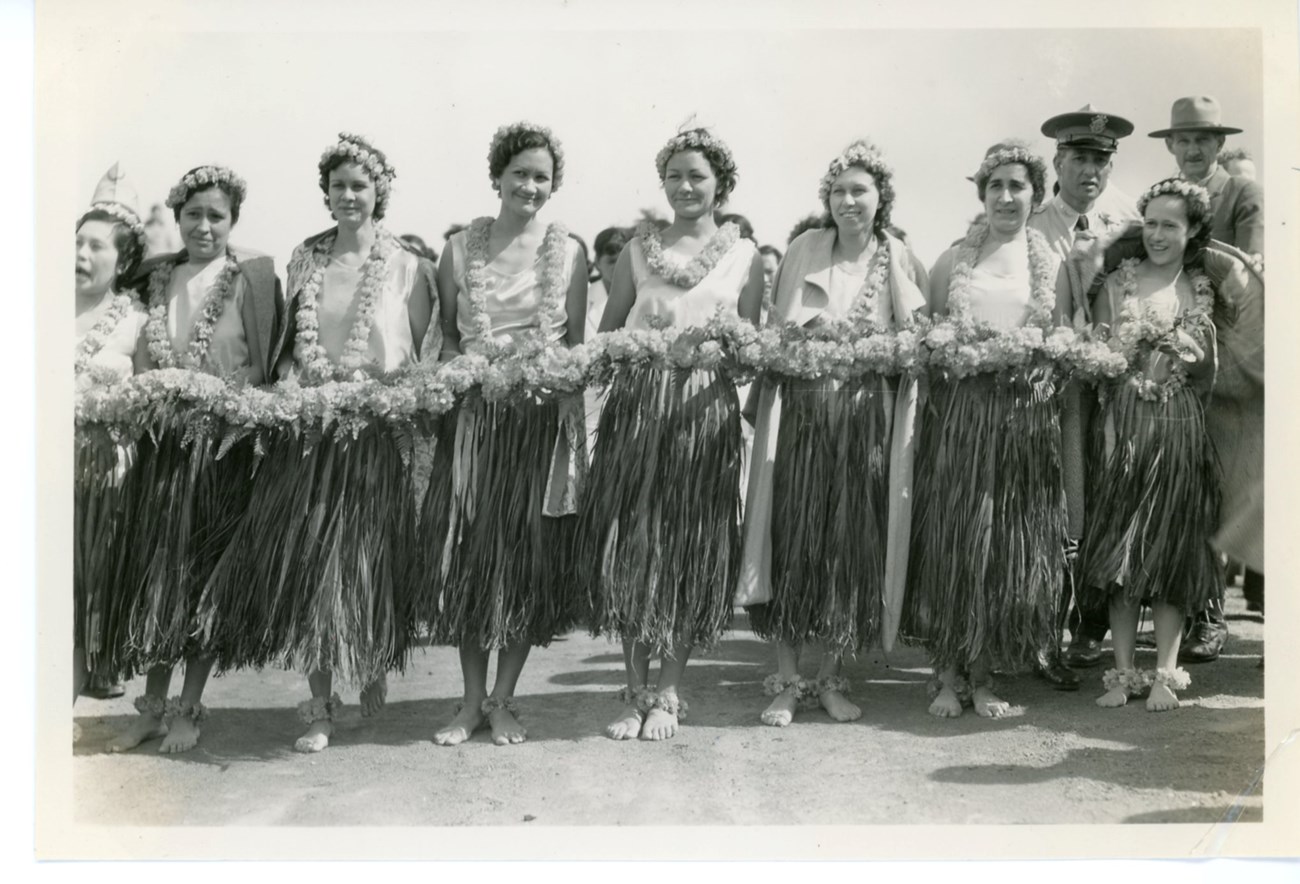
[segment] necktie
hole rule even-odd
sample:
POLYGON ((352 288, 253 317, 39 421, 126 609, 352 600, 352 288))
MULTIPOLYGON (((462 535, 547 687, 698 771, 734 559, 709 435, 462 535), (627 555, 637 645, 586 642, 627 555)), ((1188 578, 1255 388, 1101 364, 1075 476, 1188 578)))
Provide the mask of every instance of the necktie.
POLYGON ((1073 230, 1078 231, 1087 231, 1089 228, 1089 223, 1086 215, 1080 215, 1077 220, 1073 230))

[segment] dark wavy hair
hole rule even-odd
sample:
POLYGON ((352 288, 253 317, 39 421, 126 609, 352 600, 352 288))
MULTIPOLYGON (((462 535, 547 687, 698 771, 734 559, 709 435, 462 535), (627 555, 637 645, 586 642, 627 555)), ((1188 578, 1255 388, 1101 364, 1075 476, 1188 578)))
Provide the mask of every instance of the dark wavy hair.
POLYGON ((91 210, 82 215, 77 221, 75 230, 79 230, 88 221, 105 221, 113 224, 113 243, 118 252, 118 258, 113 283, 113 290, 119 290, 119 281, 129 280, 134 276, 143 258, 143 243, 135 236, 127 225, 111 213, 99 210, 91 210))
POLYGON ((694 151, 700 153, 705 159, 718 182, 714 200, 715 207, 724 205, 737 184, 738 169, 729 147, 706 128, 700 127, 680 132, 668 141, 656 155, 655 162, 661 185, 666 177, 667 165, 671 158, 678 153, 694 151))
MULTIPOLYGON (((1160 196, 1170 196, 1178 199, 1182 204, 1188 221, 1189 235, 1183 258, 1184 265, 1199 264, 1206 246, 1211 238, 1213 212, 1208 191, 1197 185, 1191 184, 1180 178, 1166 178, 1149 188, 1137 201, 1137 210, 1145 217, 1145 212, 1151 201, 1160 196)), ((1141 247, 1142 257, 1146 257, 1145 242, 1141 247)))
MULTIPOLYGON (((182 210, 185 204, 195 195, 215 188, 221 190, 227 197, 230 203, 231 219, 232 224, 238 224, 242 205, 246 195, 246 191, 237 185, 233 186, 225 181, 216 181, 205 185, 185 187, 183 197, 173 200, 172 196, 179 196, 173 187, 173 194, 169 194, 169 201, 173 203, 172 208, 175 221, 179 222, 182 210)), ((199 166, 191 169, 184 174, 176 187, 181 187, 186 177, 200 171, 205 166, 199 166)), ((222 171, 233 173, 226 168, 222 171)))
POLYGON ((1047 180, 1046 165, 1042 158, 1032 153, 1027 144, 1019 140, 1009 139, 989 148, 984 162, 974 176, 979 200, 983 203, 985 199, 987 184, 994 170, 1003 165, 1020 164, 1026 168, 1033 190, 1033 203, 1035 207, 1042 204, 1047 192, 1046 178, 1047 180))
POLYGON ((517 123, 499 129, 492 140, 489 152, 489 173, 494 191, 499 191, 498 179, 502 176, 512 160, 519 154, 530 149, 545 149, 551 155, 553 162, 552 184, 551 193, 558 192, 563 180, 564 166, 564 153, 558 139, 545 127, 528 123, 517 123))
MULTIPOLYGON (((331 153, 322 157, 318 164, 319 186, 324 196, 324 205, 329 209, 329 177, 331 172, 343 165, 351 163, 356 164, 357 160, 345 153, 331 153)), ((373 145, 366 137, 348 133, 345 140, 361 147, 375 155, 383 166, 392 169, 385 153, 373 145)), ((372 216, 375 221, 382 220, 385 215, 391 191, 388 187, 380 188, 377 181, 372 180, 376 193, 375 207, 372 216)))

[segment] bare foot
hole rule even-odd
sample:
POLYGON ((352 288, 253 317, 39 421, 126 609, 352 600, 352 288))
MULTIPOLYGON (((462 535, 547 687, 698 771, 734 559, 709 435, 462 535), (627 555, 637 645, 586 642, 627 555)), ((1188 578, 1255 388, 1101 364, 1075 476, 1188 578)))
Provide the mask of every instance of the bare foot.
POLYGON ((167 732, 167 727, 160 716, 141 714, 121 733, 108 743, 108 752, 119 753, 132 749, 146 741, 164 736, 167 732))
POLYGON ((377 715, 385 706, 388 687, 385 673, 381 675, 362 690, 360 696, 361 713, 363 717, 371 717, 377 715))
POLYGON ((1147 711, 1152 712, 1168 711, 1179 708, 1180 704, 1178 698, 1169 687, 1164 684, 1158 682, 1152 685, 1146 704, 1147 711))
POLYGON ((785 727, 791 723, 798 704, 796 686, 791 686, 786 688, 774 698, 771 704, 762 713, 760 717, 762 723, 772 726, 785 727))
POLYGON ((452 721, 446 726, 436 732, 433 739, 437 745, 452 746, 465 742, 470 736, 484 725, 485 719, 481 711, 479 703, 467 703, 456 714, 452 721))
POLYGON ((648 711, 640 736, 642 740, 657 741, 669 739, 676 735, 678 728, 678 717, 661 708, 655 707, 648 711))
POLYGON ((963 713, 963 705, 953 688, 944 685, 930 705, 928 710, 931 715, 942 718, 957 718, 963 713))
POLYGON ((525 742, 527 730, 520 724, 508 708, 502 706, 492 710, 488 717, 493 743, 497 745, 515 744, 525 742))
POLYGON ((167 732, 158 751, 165 754, 170 754, 188 751, 196 746, 200 736, 200 730, 197 724, 188 716, 179 716, 172 719, 167 732))
POLYGON ((828 690, 820 693, 819 698, 821 705, 836 722, 847 722, 859 719, 862 714, 861 708, 851 702, 840 692, 836 690, 828 690))
POLYGON ((606 737, 616 740, 626 740, 636 738, 640 733, 644 717, 635 705, 627 705, 618 717, 605 728, 606 737))
POLYGON ((333 731, 333 723, 327 719, 321 719, 310 724, 305 734, 296 740, 294 747, 296 751, 304 753, 314 753, 322 751, 328 747, 333 731))
POLYGON ((1116 708, 1126 705, 1129 697, 1127 689, 1123 687, 1117 687, 1108 691, 1096 699, 1096 704, 1101 707, 1106 708, 1116 708))
POLYGON ((72 727, 72 738, 74 744, 79 743, 82 737, 82 730, 79 724, 74 721, 72 727))
POLYGON ((983 717, 1000 718, 1010 713, 1010 704, 996 696, 989 688, 980 686, 974 689, 972 697, 972 703, 977 714, 983 717))

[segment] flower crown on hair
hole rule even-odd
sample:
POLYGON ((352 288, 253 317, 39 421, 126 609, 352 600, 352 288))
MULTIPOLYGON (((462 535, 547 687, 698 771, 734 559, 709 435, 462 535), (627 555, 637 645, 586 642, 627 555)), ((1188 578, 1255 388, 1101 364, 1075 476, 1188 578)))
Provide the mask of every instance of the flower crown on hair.
POLYGON ((499 127, 494 134, 490 144, 488 157, 489 165, 489 175, 491 179, 491 166, 498 148, 510 137, 526 134, 536 134, 546 141, 546 146, 553 159, 552 192, 558 191, 563 179, 564 159, 564 152, 560 141, 548 127, 526 121, 521 121, 499 127))
POLYGON ((1140 214, 1144 214, 1147 207, 1154 198, 1163 195, 1175 195, 1186 201, 1189 217, 1208 217, 1212 211, 1209 193, 1204 187, 1180 178, 1171 178, 1160 181, 1147 190, 1137 201, 1137 209, 1140 214))
POLYGON ((656 155, 655 162, 656 168, 661 181, 665 179, 667 163, 675 153, 692 150, 700 151, 710 158, 711 165, 716 165, 717 177, 735 179, 737 172, 737 167, 729 147, 706 128, 696 127, 679 133, 671 138, 656 155))
POLYGON ((165 203, 168 208, 174 209, 183 205, 194 192, 213 186, 221 186, 237 194, 236 200, 241 203, 246 196, 247 188, 245 180, 230 169, 222 166, 209 165, 200 167, 186 174, 170 191, 165 203))
POLYGON ((128 227, 134 238, 138 241, 143 241, 145 234, 144 224, 139 217, 133 210, 121 203, 109 201, 93 202, 87 212, 100 212, 111 216, 128 227))
POLYGON ((1031 152, 1027 144, 1016 140, 1007 140, 999 149, 987 154, 974 176, 976 182, 987 179, 997 167, 1009 164, 1021 164, 1037 171, 1042 178, 1046 179, 1046 165, 1044 160, 1031 152))
POLYGON ((392 180, 397 176, 395 167, 378 153, 364 136, 347 132, 339 132, 339 141, 322 152, 319 165, 322 169, 335 157, 342 157, 360 166, 367 176, 371 179, 378 197, 385 198, 390 192, 392 180))
POLYGON ((818 194, 819 200, 824 204, 828 201, 830 190, 835 180, 849 168, 855 166, 863 168, 875 178, 879 186, 883 187, 883 181, 892 177, 893 171, 885 162, 879 150, 870 142, 864 139, 859 139, 851 144, 837 157, 832 161, 819 183, 818 194))

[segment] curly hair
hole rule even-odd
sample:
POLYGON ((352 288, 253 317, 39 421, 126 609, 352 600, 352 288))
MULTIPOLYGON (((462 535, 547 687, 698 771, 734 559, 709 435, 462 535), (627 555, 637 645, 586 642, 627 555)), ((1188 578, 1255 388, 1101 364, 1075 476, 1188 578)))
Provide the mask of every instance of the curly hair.
POLYGON ((830 192, 835 180, 850 168, 859 168, 872 176, 879 194, 879 200, 873 223, 873 233, 879 237, 889 228, 892 206, 896 197, 892 182, 893 170, 886 164, 880 151, 867 139, 858 139, 845 148, 841 154, 832 160, 819 183, 818 195, 824 210, 822 227, 833 227, 829 203, 830 192))
POLYGON ((488 155, 490 180, 494 191, 500 192, 499 180, 512 160, 519 154, 530 149, 547 149, 553 160, 552 193, 557 192, 562 184, 564 169, 564 154, 561 143, 548 127, 522 121, 500 127, 493 136, 488 155))
POLYGON ((391 193, 391 184, 396 175, 396 171, 383 151, 374 146, 366 137, 352 133, 341 132, 337 143, 326 149, 318 162, 319 186, 324 196, 324 204, 329 209, 329 177, 331 172, 347 163, 358 165, 370 179, 376 194, 375 206, 372 217, 377 221, 384 218, 391 193))
POLYGON ((668 161, 678 153, 690 151, 699 152, 705 158, 718 182, 714 202, 717 206, 723 205, 734 190, 738 177, 738 170, 729 147, 706 128, 698 127, 680 132, 668 140, 655 157, 656 168, 661 184, 665 181, 668 161))
POLYGON ((165 202, 166 206, 172 208, 175 221, 179 221, 183 206, 195 195, 214 188, 221 190, 227 197, 230 203, 231 219, 232 223, 238 223, 242 205, 247 193, 247 186, 244 179, 227 167, 211 165, 206 165, 191 169, 183 175, 176 185, 172 187, 165 202))
POLYGON ((1039 206, 1047 195, 1047 180, 1046 165, 1043 159, 1032 152, 1026 142, 1016 139, 1008 139, 990 147, 979 169, 973 177, 977 187, 978 196, 981 202, 985 200, 987 184, 994 170, 1002 165, 1019 164, 1026 168, 1033 190, 1033 206, 1039 206))
POLYGON ((92 209, 78 218, 75 229, 79 230, 87 221, 101 221, 113 224, 112 233, 113 242, 118 254, 118 258, 112 285, 114 290, 119 290, 119 282, 133 277, 143 258, 143 243, 140 237, 136 236, 129 226, 113 213, 99 209, 92 209))
POLYGON ((1158 182, 1147 190, 1137 201, 1138 212, 1144 216, 1147 208, 1156 197, 1169 196, 1177 198, 1182 202, 1187 219, 1189 234, 1184 256, 1184 265, 1199 261, 1203 250, 1210 240, 1213 215, 1209 192, 1204 188, 1180 178, 1167 178, 1158 182))

